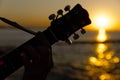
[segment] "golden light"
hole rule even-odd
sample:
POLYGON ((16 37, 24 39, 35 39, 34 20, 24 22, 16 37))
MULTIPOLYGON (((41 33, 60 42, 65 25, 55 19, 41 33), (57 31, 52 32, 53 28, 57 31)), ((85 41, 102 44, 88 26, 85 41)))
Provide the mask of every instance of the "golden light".
POLYGON ((96 25, 98 29, 104 28, 105 29, 109 27, 110 27, 111 23, 111 19, 106 15, 104 14, 102 14, 97 16, 93 19, 93 23, 96 28, 96 25))
POLYGON ((110 77, 111 79, 111 75, 106 73, 101 75, 100 76, 100 80, 111 80, 110 77))
POLYGON ((93 57, 93 56, 89 58, 90 63, 96 63, 97 61, 96 57, 93 57))
POLYGON ((108 60, 112 59, 114 55, 114 51, 111 51, 109 52, 105 55, 106 60, 107 59, 108 60))
POLYGON ((113 60, 114 63, 119 63, 120 59, 118 57, 114 57, 113 60))
POLYGON ((100 17, 96 18, 96 25, 101 28, 104 28, 108 26, 109 25, 109 21, 107 17, 105 16, 98 16, 100 17))
POLYGON ((108 66, 108 62, 104 60, 100 59, 95 58, 97 57, 91 56, 93 57, 89 57, 89 61, 91 65, 100 66, 105 66, 103 67, 108 66))
POLYGON ((97 41, 101 42, 105 42, 103 41, 107 40, 106 29, 110 24, 110 21, 108 17, 104 15, 102 15, 97 17, 96 17, 94 21, 94 23, 97 27, 99 31, 97 38, 97 41))
POLYGON ((104 28, 100 28, 97 36, 97 41, 102 42, 103 42, 107 40, 107 37, 106 32, 104 28))
POLYGON ((107 49, 108 48, 107 45, 100 43, 102 44, 98 44, 97 49, 96 48, 98 58, 102 59, 103 58, 105 57, 104 53, 107 49))
POLYGON ((102 43, 98 44, 96 51, 97 49, 97 53, 103 53, 107 50, 108 46, 102 43))

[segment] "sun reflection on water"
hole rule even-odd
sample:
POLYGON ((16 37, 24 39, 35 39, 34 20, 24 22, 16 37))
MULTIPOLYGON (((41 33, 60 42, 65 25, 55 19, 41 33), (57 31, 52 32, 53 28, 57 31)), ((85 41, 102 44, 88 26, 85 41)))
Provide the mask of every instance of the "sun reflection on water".
POLYGON ((108 28, 110 24, 109 18, 108 20, 107 16, 101 15, 103 16, 99 16, 95 19, 94 23, 95 21, 96 27, 97 25, 99 32, 98 30, 98 34, 96 38, 97 41, 100 42, 96 47, 95 53, 94 55, 89 57, 88 60, 88 66, 87 64, 86 69, 88 72, 88 77, 89 75, 91 79, 89 80, 120 80, 120 69, 116 66, 120 63, 120 59, 119 57, 115 55, 115 51, 110 48, 111 47, 107 45, 109 44, 104 44, 103 42, 107 41, 108 37, 106 33, 107 26, 108 28))
MULTIPOLYGON (((116 73, 115 75, 111 73, 110 72, 116 68, 115 65, 120 62, 120 61, 119 57, 115 56, 115 54, 114 50, 109 50, 109 46, 106 44, 101 43, 97 45, 96 50, 96 54, 94 56, 90 56, 88 59, 88 65, 86 67, 87 72, 88 70, 88 75, 92 77, 93 80, 116 80, 116 73)), ((120 80, 120 77, 119 78, 120 80)))
POLYGON ((106 32, 104 28, 100 28, 99 31, 97 38, 97 41, 102 42, 106 41, 107 39, 107 37, 106 32))

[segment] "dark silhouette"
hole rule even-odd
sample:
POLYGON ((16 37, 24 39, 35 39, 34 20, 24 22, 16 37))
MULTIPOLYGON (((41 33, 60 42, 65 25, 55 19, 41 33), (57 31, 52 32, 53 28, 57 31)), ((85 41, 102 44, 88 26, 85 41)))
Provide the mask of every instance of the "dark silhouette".
POLYGON ((88 12, 79 4, 78 4, 71 10, 70 11, 70 6, 66 6, 65 9, 65 11, 68 11, 68 13, 64 15, 62 13, 64 12, 61 10, 59 10, 57 16, 53 15, 50 16, 49 19, 52 20, 50 27, 49 27, 45 30, 42 32, 36 32, 29 30, 26 29, 20 25, 15 22, 9 20, 5 18, 0 17, 0 21, 1 20, 6 23, 20 29, 36 36, 34 37, 28 41, 12 51, 8 54, 1 58, 0 60, 4 62, 4 64, 0 65, 0 79, 2 79, 2 80, 8 76, 12 73, 19 68, 24 65, 25 66, 25 70, 23 78, 23 80, 34 80, 36 79, 41 80, 45 80, 46 77, 48 73, 52 67, 53 65, 52 56, 52 52, 51 47, 55 42, 60 41, 58 40, 64 41, 69 44, 71 44, 71 40, 69 40, 69 38, 73 33, 74 35, 74 39, 78 39, 79 37, 75 32, 80 29, 82 34, 86 33, 84 32, 86 31, 82 28, 85 26, 91 24, 91 20, 90 20, 88 12), (60 16, 62 17, 57 17, 60 16))
POLYGON ((24 47, 25 51, 24 49, 24 52, 21 52, 21 56, 24 64, 25 69, 24 73, 23 80, 45 80, 48 73, 52 67, 53 65, 52 57, 52 53, 51 46, 48 41, 42 33, 39 33, 40 41, 40 43, 43 43, 35 48, 29 45, 25 46, 24 47), (30 56, 31 60, 29 58, 30 56))

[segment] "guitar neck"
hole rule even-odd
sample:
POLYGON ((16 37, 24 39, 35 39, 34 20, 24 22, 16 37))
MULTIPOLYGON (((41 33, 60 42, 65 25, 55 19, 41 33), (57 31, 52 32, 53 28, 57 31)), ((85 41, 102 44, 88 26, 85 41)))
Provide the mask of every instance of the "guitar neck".
MULTIPOLYGON (((21 52, 24 52, 24 49, 23 49, 25 45, 29 45, 33 47, 34 48, 35 48, 40 45, 38 44, 40 41, 40 37, 36 36, 34 37, 25 43, 20 46, 9 53, 2 57, 0 57, 0 80, 3 80, 8 76, 18 69, 22 66, 23 66, 23 65, 20 55, 21 52)), ((45 35, 51 45, 55 43, 56 41, 57 43, 57 41, 54 36, 53 33, 52 34, 49 28, 42 32, 43 34, 44 35, 45 35)), ((39 35, 39 31, 38 34, 36 35, 39 35)))
POLYGON ((54 34, 52 30, 49 26, 44 32, 43 30, 43 34, 44 34, 51 45, 58 41, 57 37, 55 36, 55 32, 54 34))

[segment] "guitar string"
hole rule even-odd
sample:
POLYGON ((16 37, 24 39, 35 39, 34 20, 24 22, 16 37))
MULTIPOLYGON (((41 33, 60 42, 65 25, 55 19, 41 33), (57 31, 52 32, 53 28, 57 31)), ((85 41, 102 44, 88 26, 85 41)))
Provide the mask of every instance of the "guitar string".
POLYGON ((51 29, 49 27, 49 30, 53 36, 57 41, 59 40, 51 29))

